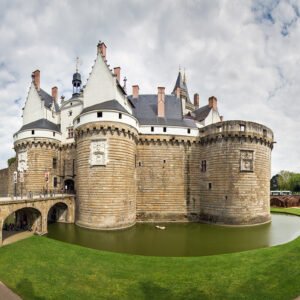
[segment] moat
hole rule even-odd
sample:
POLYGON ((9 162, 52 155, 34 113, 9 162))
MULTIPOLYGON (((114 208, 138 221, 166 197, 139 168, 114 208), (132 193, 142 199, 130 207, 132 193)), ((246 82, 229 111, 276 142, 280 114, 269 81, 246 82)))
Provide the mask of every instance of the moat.
POLYGON ((195 223, 168 223, 159 225, 166 226, 166 230, 160 230, 154 227, 158 224, 148 223, 139 223, 132 227, 127 229, 115 231, 99 231, 82 228, 72 224, 59 223, 49 224, 47 237, 54 239, 95 249, 114 252, 142 255, 157 256, 201 256, 237 252, 266 247, 287 243, 300 235, 300 218, 296 216, 277 214, 272 213, 272 223, 257 226, 247 227, 226 227, 195 223))

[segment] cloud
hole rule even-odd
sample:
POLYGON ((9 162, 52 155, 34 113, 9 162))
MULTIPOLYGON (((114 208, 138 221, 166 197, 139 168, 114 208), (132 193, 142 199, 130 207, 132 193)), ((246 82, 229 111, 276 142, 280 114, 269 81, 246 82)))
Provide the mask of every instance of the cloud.
POLYGON ((50 92, 52 86, 57 85, 60 93, 70 97, 72 75, 75 69, 75 59, 78 55, 82 59, 81 72, 85 83, 96 55, 96 45, 100 38, 108 47, 107 59, 111 67, 121 66, 121 77, 126 76, 129 92, 131 84, 139 84, 141 93, 156 93, 157 86, 164 85, 170 93, 175 82, 179 65, 186 69, 190 97, 197 91, 200 96, 200 105, 206 105, 208 97, 214 95, 218 98, 219 109, 226 119, 244 119, 265 124, 273 129, 277 143, 273 151, 273 174, 283 169, 300 172, 300 164, 297 139, 300 129, 298 118, 300 111, 299 101, 300 89, 300 54, 297 49, 300 41, 299 8, 300 1, 249 1, 208 1, 160 1, 156 0, 144 1, 98 1, 94 0, 82 1, 34 1, 0 1, 0 102, 1 106, 0 119, 0 138, 2 145, 0 152, 0 167, 5 167, 7 158, 14 156, 12 135, 21 127, 21 114, 31 80, 31 72, 36 69, 41 69, 41 87, 50 92))

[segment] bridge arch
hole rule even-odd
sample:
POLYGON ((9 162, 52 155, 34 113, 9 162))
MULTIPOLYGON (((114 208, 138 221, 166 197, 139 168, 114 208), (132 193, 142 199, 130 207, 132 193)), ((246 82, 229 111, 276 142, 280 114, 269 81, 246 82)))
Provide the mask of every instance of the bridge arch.
POLYGON ((27 207, 18 208, 13 211, 9 211, 2 219, 0 223, 1 223, 1 236, 0 245, 4 243, 2 242, 7 238, 23 231, 30 231, 33 233, 37 233, 39 234, 43 232, 43 215, 42 211, 35 207, 29 206, 25 206, 27 207))
POLYGON ((48 223, 57 222, 70 222, 70 209, 68 204, 63 201, 59 201, 50 206, 47 212, 47 221, 48 223))

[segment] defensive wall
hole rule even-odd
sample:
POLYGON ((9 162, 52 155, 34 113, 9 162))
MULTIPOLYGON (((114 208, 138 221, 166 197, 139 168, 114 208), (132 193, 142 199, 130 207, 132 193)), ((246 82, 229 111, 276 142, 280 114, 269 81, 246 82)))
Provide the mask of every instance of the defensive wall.
POLYGON ((270 186, 271 151, 273 147, 273 132, 265 126, 252 122, 238 120, 220 122, 199 129, 199 137, 162 134, 139 134, 135 126, 116 122, 92 122, 77 126, 75 133, 75 144, 61 145, 53 139, 28 139, 18 140, 15 144, 16 153, 27 150, 28 169, 24 173, 24 191, 39 192, 43 189, 55 189, 52 178, 57 177, 58 189, 63 187, 65 179, 70 178, 74 180, 77 197, 76 225, 96 229, 117 229, 134 225, 136 221, 196 221, 232 225, 249 225, 270 222, 269 196, 270 186), (45 172, 50 172, 50 180, 45 183, 45 172), (92 153, 95 153, 96 161, 92 162, 92 153), (53 158, 56 158, 56 168, 53 167, 53 158))

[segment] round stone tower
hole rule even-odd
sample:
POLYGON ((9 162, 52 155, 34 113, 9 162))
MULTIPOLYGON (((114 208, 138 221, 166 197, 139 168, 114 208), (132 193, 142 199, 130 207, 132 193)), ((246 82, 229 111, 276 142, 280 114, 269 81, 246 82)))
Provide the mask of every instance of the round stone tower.
POLYGON ((265 223, 271 221, 270 208, 270 186, 271 164, 271 151, 273 147, 273 132, 268 128, 262 125, 256 123, 243 121, 227 121, 213 124, 200 130, 200 146, 201 150, 200 154, 201 160, 200 165, 201 171, 199 180, 200 188, 200 219, 206 222, 229 225, 252 225, 265 223))
POLYGON ((136 120, 129 114, 122 111, 109 111, 101 109, 102 103, 96 107, 84 109, 80 116, 74 120, 76 147, 77 200, 78 203, 76 224, 83 227, 94 229, 101 229, 105 230, 125 228, 134 225, 136 221, 136 143, 137 137, 136 120))
POLYGON ((18 171, 18 179, 17 188, 19 196, 22 189, 22 194, 28 196, 30 190, 35 196, 44 190, 55 190, 56 192, 60 189, 59 185, 60 165, 60 132, 54 130, 52 131, 43 129, 35 128, 36 129, 22 130, 14 135, 15 140, 14 144, 14 148, 16 152, 18 171))

